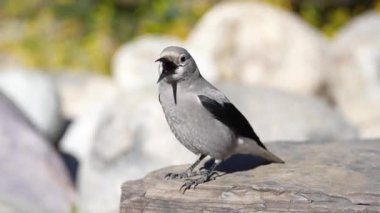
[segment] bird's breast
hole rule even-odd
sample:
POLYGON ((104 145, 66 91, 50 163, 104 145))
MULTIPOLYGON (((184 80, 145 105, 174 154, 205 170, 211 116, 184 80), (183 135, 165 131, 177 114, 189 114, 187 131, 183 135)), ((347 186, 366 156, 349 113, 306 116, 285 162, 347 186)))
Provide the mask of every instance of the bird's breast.
POLYGON ((235 139, 233 134, 230 129, 213 117, 202 105, 196 93, 180 91, 180 88, 177 92, 177 99, 176 104, 170 91, 166 93, 160 93, 160 100, 165 116, 170 128, 178 140, 186 147, 195 153, 201 153, 220 158, 228 154, 234 145, 235 139))

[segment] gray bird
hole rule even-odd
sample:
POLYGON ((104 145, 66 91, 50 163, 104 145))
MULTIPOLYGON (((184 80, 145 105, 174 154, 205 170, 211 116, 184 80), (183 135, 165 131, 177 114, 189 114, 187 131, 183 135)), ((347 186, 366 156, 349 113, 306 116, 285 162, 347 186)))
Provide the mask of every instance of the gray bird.
POLYGON ((169 173, 166 177, 170 179, 183 178, 187 180, 182 187, 185 191, 193 186, 209 181, 215 173, 214 170, 217 165, 234 154, 249 154, 261 157, 270 162, 277 163, 285 163, 281 159, 269 151, 263 144, 252 128, 247 120, 242 114, 229 100, 226 96, 206 80, 202 76, 194 60, 185 48, 171 46, 164 49, 156 62, 160 62, 160 75, 158 80, 159 86, 159 99, 167 121, 171 130, 179 141, 188 149, 199 156, 196 162, 189 167, 185 172, 177 174, 173 173, 169 173), (214 159, 214 163, 210 169, 194 173, 194 169, 207 155, 214 159), (201 178, 191 179, 189 177, 199 176, 200 174, 201 178))

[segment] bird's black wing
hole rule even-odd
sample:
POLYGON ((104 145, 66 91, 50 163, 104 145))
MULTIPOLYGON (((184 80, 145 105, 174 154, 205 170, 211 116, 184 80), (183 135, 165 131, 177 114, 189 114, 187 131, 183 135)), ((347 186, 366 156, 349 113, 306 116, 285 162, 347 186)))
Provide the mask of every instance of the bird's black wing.
POLYGON ((230 128, 237 133, 237 135, 253 139, 255 141, 263 148, 266 149, 266 148, 261 141, 251 126, 248 121, 240 111, 230 102, 226 102, 220 103, 208 97, 203 95, 199 95, 198 97, 205 108, 218 120, 230 128))

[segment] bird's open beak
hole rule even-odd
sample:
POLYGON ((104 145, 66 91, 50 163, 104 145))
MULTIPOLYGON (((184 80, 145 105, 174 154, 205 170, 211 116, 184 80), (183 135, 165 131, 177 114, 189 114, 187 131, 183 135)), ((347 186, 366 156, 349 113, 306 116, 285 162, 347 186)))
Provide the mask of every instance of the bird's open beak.
POLYGON ((160 75, 157 81, 158 84, 163 78, 165 78, 167 74, 164 73, 167 73, 163 71, 160 75))
POLYGON ((158 59, 154 62, 161 62, 163 66, 162 71, 158 79, 157 83, 158 83, 167 76, 173 73, 174 71, 177 67, 177 65, 176 65, 167 58, 166 57, 162 57, 158 59))
POLYGON ((156 62, 160 62, 164 63, 169 61, 167 58, 163 57, 160 58, 154 61, 156 62))
MULTIPOLYGON (((163 69, 157 81, 158 84, 162 79, 166 77, 165 71, 163 69)), ((155 61, 155 62, 159 62, 163 63, 167 62, 167 59, 163 57, 160 58, 156 60, 155 61)))

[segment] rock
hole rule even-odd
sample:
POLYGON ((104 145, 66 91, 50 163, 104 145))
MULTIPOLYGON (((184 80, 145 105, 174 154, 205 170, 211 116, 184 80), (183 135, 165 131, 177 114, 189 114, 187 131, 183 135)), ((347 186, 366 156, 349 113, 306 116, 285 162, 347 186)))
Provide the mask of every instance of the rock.
POLYGON ((117 88, 113 80, 105 76, 91 74, 89 73, 61 73, 55 76, 55 80, 57 84, 59 94, 61 98, 62 105, 62 109, 65 117, 74 119, 78 117, 90 109, 99 102, 103 102, 113 97, 117 92, 117 88))
POLYGON ((60 105, 60 100, 53 79, 49 76, 40 72, 32 70, 26 70, 18 68, 3 68, 0 73, 0 90, 8 96, 26 115, 42 134, 51 142, 55 142, 60 136, 64 128, 64 121, 60 105))
POLYGON ((287 140, 295 141, 316 140, 348 139, 357 137, 357 131, 336 111, 332 109, 324 103, 314 98, 305 96, 292 94, 274 89, 249 86, 239 86, 232 84, 222 83, 217 87, 226 94, 234 105, 244 114, 251 123, 259 137, 265 142, 273 142, 287 140))
MULTIPOLYGON (((157 89, 146 89, 140 92, 128 93, 122 92, 114 99, 93 108, 80 117, 68 130, 61 144, 62 150, 75 156, 80 160, 81 164, 78 183, 81 196, 81 202, 79 208, 79 212, 105 211, 103 212, 117 211, 120 184, 126 180, 141 178, 152 170, 166 166, 187 163, 195 160, 196 156, 182 146, 173 136, 166 122, 157 97, 157 89), (96 193, 99 189, 103 193, 96 193)), ((355 131, 336 113, 323 104, 313 99, 289 95, 269 89, 263 89, 222 84, 220 87, 243 112, 252 123, 258 134, 266 142, 274 142, 278 140, 320 140, 328 138, 338 139, 355 137, 355 131)))
POLYGON ((121 87, 127 91, 143 90, 145 88, 155 88, 158 77, 158 64, 153 61, 158 59, 161 52, 166 46, 183 46, 188 49, 188 50, 196 60, 199 66, 203 68, 203 73, 210 81, 214 81, 217 75, 216 72, 215 67, 211 60, 191 47, 189 47, 182 42, 174 38, 158 36, 145 36, 122 46, 115 54, 112 64, 112 72, 116 81, 121 87))
POLYGON ((336 39, 332 45, 331 55, 332 70, 329 75, 329 87, 336 103, 338 107, 350 121, 358 127, 362 137, 375 138, 380 136, 380 55, 380 15, 375 12, 371 12, 354 19, 337 35, 336 39))
POLYGON ((181 45, 180 41, 174 38, 168 37, 150 36, 146 36, 128 43, 120 47, 116 52, 112 62, 112 74, 119 86, 129 91, 147 87, 154 85, 158 77, 158 64, 154 63, 154 60, 159 57, 161 50, 167 46, 176 45, 181 45))
POLYGON ((71 212, 74 205, 75 197, 75 192, 71 183, 65 167, 58 155, 46 140, 39 135, 34 126, 12 102, 0 92, 0 186, 0 212, 71 212))
POLYGON ((104 105, 109 102, 106 100, 100 103, 94 104, 85 112, 73 121, 62 138, 59 144, 59 149, 65 153, 68 153, 76 158, 79 162, 83 161, 90 153, 92 144, 95 139, 95 135, 99 128, 99 124, 103 117, 104 105))
POLYGON ((192 31, 188 39, 187 44, 198 50, 215 61, 220 78, 250 84, 264 85, 302 94, 317 94, 324 79, 326 43, 319 33, 313 29, 296 16, 288 12, 257 2, 236 2, 230 1, 220 3, 203 16, 201 20, 192 31))
POLYGON ((283 158, 287 162, 283 164, 273 164, 263 166, 257 158, 250 158, 250 164, 245 168, 238 163, 246 163, 247 157, 228 161, 219 170, 228 171, 226 175, 219 176, 215 180, 197 186, 195 190, 191 189, 182 194, 178 189, 183 184, 182 180, 164 180, 165 173, 183 171, 189 165, 165 168, 151 173, 143 179, 125 182, 122 186, 122 191, 120 209, 120 213, 131 212, 251 212, 255 211, 266 212, 380 212, 380 160, 380 140, 367 141, 348 140, 343 142, 303 143, 280 143, 272 144, 268 147, 283 158))

